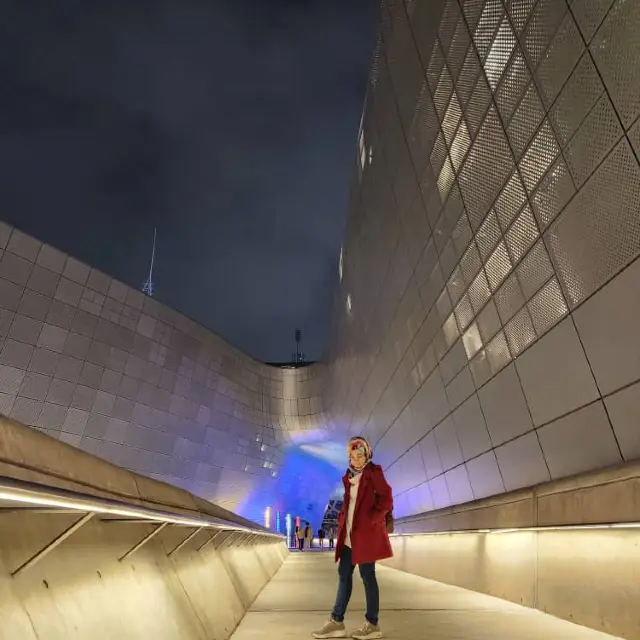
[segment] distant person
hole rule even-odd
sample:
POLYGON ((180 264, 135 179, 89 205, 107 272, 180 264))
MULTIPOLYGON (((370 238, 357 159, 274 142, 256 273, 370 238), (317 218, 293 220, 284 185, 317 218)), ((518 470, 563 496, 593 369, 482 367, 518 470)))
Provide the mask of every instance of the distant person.
POLYGON ((312 548, 313 536, 313 531, 309 524, 308 522, 305 528, 305 536, 307 548, 310 549, 312 548))
POLYGON ((334 548, 335 532, 335 528, 332 524, 329 528, 328 534, 329 542, 329 548, 332 549, 334 548))
POLYGON ((304 551, 305 532, 303 528, 301 527, 297 527, 297 533, 298 545, 299 551, 304 551))
POLYGON ((318 530, 318 534, 319 544, 321 549, 324 549, 325 532, 322 528, 318 530))
POLYGON ((348 443, 349 468, 343 478, 344 500, 338 519, 339 526, 335 558, 338 565, 339 582, 335 604, 330 619, 322 629, 313 633, 314 638, 322 639, 346 637, 344 618, 351 596, 354 567, 359 564, 359 572, 364 584, 366 600, 366 612, 364 625, 351 635, 357 640, 368 640, 382 638, 379 622, 379 591, 375 570, 376 561, 389 558, 393 555, 388 532, 393 504, 392 490, 385 478, 382 468, 372 462, 372 451, 368 442, 362 437, 354 437, 348 443))

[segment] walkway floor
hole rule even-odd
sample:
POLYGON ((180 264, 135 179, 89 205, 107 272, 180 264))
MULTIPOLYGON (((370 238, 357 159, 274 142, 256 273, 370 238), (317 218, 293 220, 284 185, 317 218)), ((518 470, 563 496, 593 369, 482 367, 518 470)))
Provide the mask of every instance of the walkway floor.
MULTIPOLYGON (((381 596, 381 627, 387 639, 464 640, 538 640, 550 638, 554 640, 611 640, 612 636, 587 629, 527 608, 463 589, 446 585, 384 567, 377 567, 381 596)), ((260 594, 234 634, 231 640, 272 640, 310 638, 310 634, 327 620, 335 594, 337 575, 332 553, 292 553, 274 578, 260 594)), ((354 629, 362 623, 364 608, 364 591, 356 569, 353 595, 346 621, 349 629, 354 629)))

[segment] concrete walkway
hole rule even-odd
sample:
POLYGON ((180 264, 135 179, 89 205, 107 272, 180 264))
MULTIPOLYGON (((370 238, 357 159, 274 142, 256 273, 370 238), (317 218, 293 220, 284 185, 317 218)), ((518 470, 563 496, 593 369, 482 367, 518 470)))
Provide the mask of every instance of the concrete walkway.
MULTIPOLYGON (((380 624, 387 639, 464 640, 538 640, 550 638, 554 640, 611 640, 612 636, 587 629, 505 601, 378 566, 378 577, 381 594, 380 624)), ((310 634, 327 620, 334 600, 337 576, 331 553, 292 553, 274 578, 262 591, 234 634, 232 640, 272 640, 310 638, 310 634)), ((354 629, 362 623, 364 610, 364 592, 357 570, 354 576, 354 590, 346 622, 349 629, 354 629)))

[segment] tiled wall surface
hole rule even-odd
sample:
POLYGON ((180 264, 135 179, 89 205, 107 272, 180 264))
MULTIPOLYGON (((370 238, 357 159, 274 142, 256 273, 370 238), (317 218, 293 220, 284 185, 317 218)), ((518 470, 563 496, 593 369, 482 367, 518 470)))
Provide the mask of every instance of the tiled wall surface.
POLYGON ((395 489, 398 516, 422 512, 633 459, 640 455, 640 142, 640 3, 624 0, 385 0, 360 135, 335 314, 327 405, 337 423, 370 437, 395 489))
MULTIPOLYGON (((358 147, 328 365, 290 371, 259 365, 186 317, 27 235, 0 224, 0 412, 122 466, 180 486, 233 510, 257 490, 266 496, 281 470, 284 444, 303 433, 328 426, 369 436, 395 490, 398 516, 419 513, 635 458, 640 455, 640 260, 640 3, 624 0, 385 0, 358 147)), ((315 491, 302 480, 287 483, 307 498, 315 491)))
POLYGON ((320 403, 322 367, 285 371, 256 363, 195 322, 18 230, 0 223, 0 412, 125 468, 178 485, 233 510, 257 487, 263 489, 276 482, 283 458, 282 446, 301 433, 327 424, 320 403))

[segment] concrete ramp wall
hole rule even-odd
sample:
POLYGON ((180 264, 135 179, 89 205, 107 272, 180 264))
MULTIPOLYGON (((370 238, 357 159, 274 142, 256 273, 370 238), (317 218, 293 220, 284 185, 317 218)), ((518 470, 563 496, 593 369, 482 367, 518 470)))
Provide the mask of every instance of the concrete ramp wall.
POLYGON ((78 515, 38 514, 0 514, 0 639, 5 640, 112 640, 118 638, 152 638, 156 640, 223 640, 229 637, 253 600, 279 568, 287 552, 283 543, 269 543, 246 547, 215 548, 215 541, 201 552, 196 549, 211 535, 204 531, 172 557, 166 556, 190 531, 167 529, 126 560, 118 560, 157 525, 91 521, 32 568, 13 578, 11 573, 72 523, 78 515))
MULTIPOLYGON (((7 502, 0 502, 0 640, 103 640, 143 638, 157 640, 227 640, 254 599, 279 568, 288 552, 282 538, 220 535, 199 551, 215 531, 203 529, 175 553, 170 553, 196 529, 169 525, 130 556, 119 560, 158 527, 158 523, 130 520, 106 519, 97 514, 34 565, 16 575, 11 574, 81 518, 83 513, 55 512, 45 506, 16 510, 7 502)), ((182 490, 125 471, 14 422, 0 418, 0 475, 128 502, 192 516, 210 515, 244 526, 249 523, 182 490)))
POLYGON ((386 565, 417 575, 512 601, 588 627, 630 640, 640 640, 640 612, 636 604, 640 598, 640 462, 548 483, 535 487, 398 521, 398 535, 393 537, 394 558, 386 565))

